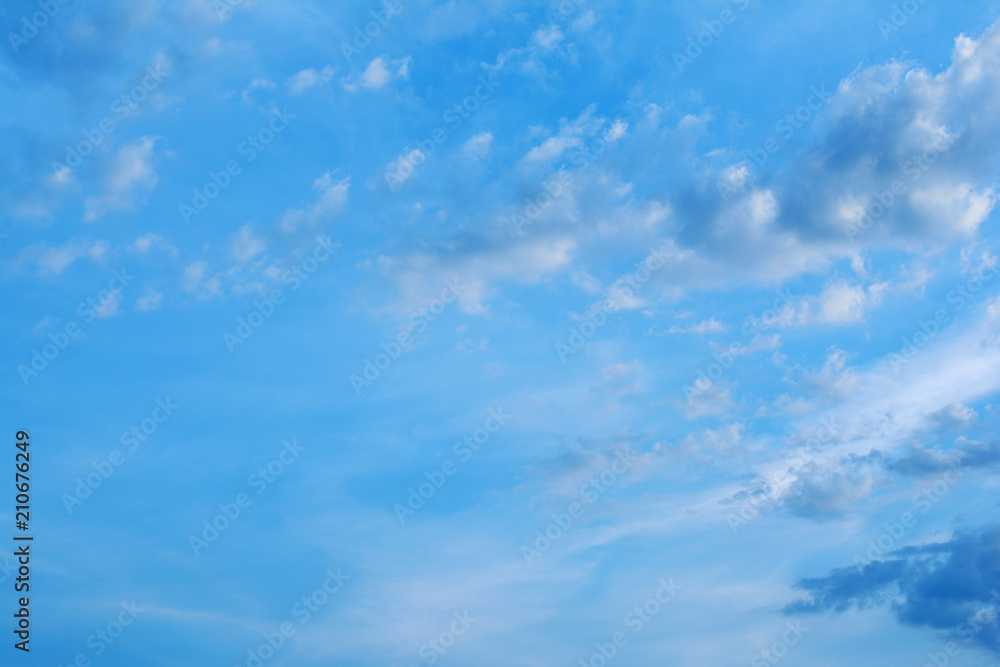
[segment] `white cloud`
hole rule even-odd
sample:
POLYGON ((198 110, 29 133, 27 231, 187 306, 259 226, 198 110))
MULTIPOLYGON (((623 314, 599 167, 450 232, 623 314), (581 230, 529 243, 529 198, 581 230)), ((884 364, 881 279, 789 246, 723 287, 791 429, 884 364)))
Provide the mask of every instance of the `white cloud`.
POLYGON ((719 381, 711 383, 706 387, 688 393, 684 406, 685 414, 690 420, 705 416, 718 416, 723 415, 731 411, 733 404, 730 384, 724 381, 719 381))
POLYGON ((826 284, 820 294, 806 297, 786 303, 774 319, 764 323, 770 326, 784 327, 823 324, 843 325, 863 322, 867 313, 881 304, 883 296, 891 285, 885 282, 872 284, 868 286, 857 284, 852 285, 842 280, 836 280, 826 284))
POLYGON ((111 246, 105 241, 91 241, 87 239, 73 238, 62 245, 42 250, 37 259, 39 271, 42 275, 49 276, 58 275, 68 268, 78 259, 87 257, 98 263, 104 263, 111 246))
POLYGON ((182 280, 182 286, 185 291, 189 292, 193 292, 200 284, 208 267, 207 262, 202 261, 191 264, 184 269, 182 280))
POLYGON ((888 454, 912 443, 914 438, 939 429, 962 429, 975 420, 975 413, 966 404, 995 393, 1000 387, 1000 348, 987 342, 1000 321, 1000 313, 985 305, 977 310, 978 319, 963 330, 946 330, 939 334, 900 365, 893 353, 861 370, 849 368, 844 364, 845 354, 833 349, 823 372, 811 376, 814 380, 823 376, 834 381, 829 386, 847 388, 831 406, 806 418, 799 429, 809 437, 819 432, 820 424, 833 425, 832 434, 822 451, 795 450, 762 467, 762 471, 790 470, 797 477, 800 470, 803 481, 799 489, 785 489, 805 492, 804 501, 788 500, 803 513, 841 511, 871 493, 870 453, 888 454), (800 459, 807 461, 788 468, 788 460, 800 459))
POLYGON ((622 120, 618 120, 608 129, 604 130, 607 119, 595 115, 596 105, 590 105, 575 119, 571 121, 566 118, 560 119, 558 132, 530 150, 523 159, 526 163, 549 162, 559 157, 568 149, 582 146, 588 138, 599 136, 605 141, 616 142, 624 136, 627 130, 628 124, 622 120))
POLYGON ((794 471, 795 478, 785 491, 781 499, 784 506, 789 508, 793 513, 801 516, 822 518, 843 512, 870 494, 874 486, 877 464, 863 457, 849 456, 839 460, 809 461, 794 471))
POLYGON ((252 93, 257 90, 272 90, 277 87, 275 83, 264 78, 254 78, 242 92, 241 98, 244 104, 252 104, 252 93))
POLYGON ((963 274, 967 274, 981 271, 986 268, 994 266, 1000 259, 995 255, 993 255, 989 247, 983 247, 981 243, 977 242, 961 248, 961 262, 963 274))
POLYGON ((160 308, 163 294, 154 290, 148 290, 142 297, 138 299, 135 305, 136 310, 143 312, 149 312, 160 308))
POLYGON ((814 373, 808 373, 803 376, 804 383, 818 391, 825 396, 835 398, 844 398, 851 394, 857 386, 859 378, 856 369, 847 365, 848 356, 844 351, 834 347, 829 352, 823 368, 814 373))
POLYGON ((186 292, 195 294, 202 297, 216 295, 221 292, 221 280, 217 277, 207 277, 208 269, 208 264, 204 260, 187 265, 184 269, 182 275, 182 287, 186 292))
MULTIPOLYGON (((746 162, 720 166, 711 158, 696 161, 698 174, 683 188, 687 196, 671 203, 681 224, 674 234, 679 254, 690 249, 654 278, 661 289, 726 287, 736 281, 778 282, 803 273, 826 270, 839 258, 851 259, 868 250, 895 249, 910 252, 935 244, 970 238, 993 208, 997 197, 995 164, 1000 157, 1000 129, 988 120, 1000 106, 1000 22, 978 40, 958 39, 951 66, 938 74, 897 62, 859 70, 836 88, 811 125, 808 144, 763 178, 751 179, 746 162), (869 228, 851 236, 852 227, 866 207, 878 212, 869 228), (886 196, 896 181, 899 195, 886 196), (737 191, 725 191, 725 184, 736 184, 737 191), (879 196, 890 205, 878 209, 879 196), (933 163, 921 162, 928 154, 933 163)), ((620 140, 639 160, 651 160, 667 152, 696 153, 692 140, 705 135, 704 122, 693 118, 666 129, 657 122, 640 122, 630 141, 620 140)), ((845 323, 861 321, 880 299, 874 288, 843 284, 832 285, 805 318, 814 322, 845 323)), ((549 156, 558 153, 558 146, 550 144, 549 156)), ((593 217, 611 214, 597 209, 593 217)), ((533 157, 547 152, 540 146, 533 157)))
POLYGON ((595 25, 596 21, 596 13, 592 10, 587 10, 582 16, 574 21, 572 25, 572 30, 580 32, 585 32, 595 25))
POLYGON ((248 223, 243 226, 232 236, 230 244, 231 251, 234 258, 237 262, 245 262, 252 259, 266 250, 267 246, 266 242, 254 233, 252 225, 248 223))
POLYGON ((681 441, 674 444, 668 450, 670 455, 676 459, 685 459, 694 458, 710 462, 716 461, 719 456, 729 456, 735 451, 744 446, 744 424, 740 422, 733 422, 724 425, 717 429, 706 428, 698 433, 689 433, 681 441))
POLYGON ((334 179, 332 173, 328 172, 322 175, 314 182, 313 187, 319 194, 313 203, 300 208, 293 208, 286 211, 281 220, 281 227, 285 232, 290 232, 304 226, 314 226, 330 219, 342 210, 347 201, 351 180, 349 176, 338 180, 334 179))
POLYGON ((388 182, 393 189, 397 187, 411 177, 416 173, 416 167, 423 163, 426 159, 426 155, 418 149, 410 149, 407 147, 399 156, 386 165, 384 173, 388 182))
POLYGON ((109 295, 94 308, 97 318, 103 318, 112 317, 117 315, 122 295, 121 291, 108 292, 109 295))
POLYGON ((463 154, 473 159, 481 160, 487 157, 490 153, 493 139, 493 135, 489 132, 482 132, 475 135, 464 143, 462 147, 463 154))
POLYGON ((814 301, 806 303, 803 311, 799 313, 799 323, 806 324, 814 322, 837 324, 845 324, 863 321, 867 311, 880 304, 885 285, 881 284, 873 285, 866 288, 859 285, 852 285, 842 282, 835 282, 826 286, 821 294, 814 301))
MULTIPOLYGON (((647 249, 657 241, 647 237, 656 232, 670 214, 669 208, 656 203, 643 205, 634 215, 610 216, 606 224, 581 224, 589 213, 581 211, 577 199, 579 191, 586 190, 586 183, 576 176, 561 169, 558 177, 548 179, 557 185, 545 189, 548 200, 538 207, 540 216, 527 211, 524 215, 534 216, 522 235, 516 234, 507 216, 488 210, 483 215, 498 219, 503 227, 499 230, 488 225, 483 232, 474 234, 475 239, 468 238, 440 244, 436 249, 421 248, 412 254, 404 252, 402 261, 389 260, 385 265, 395 270, 406 266, 411 259, 418 257, 422 263, 444 266, 464 263, 470 255, 495 259, 520 253, 529 247, 536 251, 541 248, 558 249, 554 254, 542 253, 541 257, 558 258, 555 262, 546 265, 546 275, 568 268, 578 246, 589 237, 612 239, 618 243, 628 237, 643 239, 647 249)), ((493 280, 507 280, 510 274, 505 271, 484 271, 475 276, 477 291, 477 309, 485 313, 485 304, 480 300, 494 293, 493 280)), ((646 303, 642 295, 611 289, 605 298, 613 301, 615 309, 624 310, 637 308, 646 303)), ((586 110, 576 121, 563 123, 563 127, 599 129, 604 121, 592 117, 591 110, 586 110)), ((400 169, 399 179, 410 173, 394 163, 387 166, 387 177, 393 168, 400 169)), ((524 200, 510 208, 511 214, 525 212, 524 200)), ((530 269, 526 272, 524 283, 536 280, 538 275, 530 269)), ((667 249, 667 262, 672 261, 673 252, 667 249)), ((628 196, 626 192, 614 196, 621 197, 628 196)))
POLYGON ((554 48, 563 40, 564 36, 558 25, 552 25, 545 28, 541 28, 532 35, 532 41, 539 46, 546 50, 554 48))
POLYGON ((573 283, 589 293, 594 294, 599 293, 602 289, 601 282, 596 278, 585 271, 581 270, 576 270, 571 276, 573 283))
POLYGON ((580 138, 574 136, 556 135, 558 136, 548 138, 540 145, 531 149, 524 158, 529 162, 550 161, 561 155, 566 149, 578 146, 582 143, 580 138))
POLYGON ((133 244, 134 249, 141 254, 145 254, 155 245, 162 241, 162 236, 154 233, 147 233, 147 234, 137 237, 133 244))
POLYGON ((326 65, 320 71, 313 68, 306 69, 299 72, 287 80, 286 84, 291 95, 296 96, 313 87, 327 83, 331 80, 335 70, 332 66, 326 65))
POLYGON ((671 334, 690 333, 699 334, 721 332, 725 331, 726 327, 720 322, 714 318, 709 319, 686 327, 672 326, 667 332, 671 334))
POLYGON ((541 239, 510 244, 506 246, 487 248, 467 254, 455 254, 444 252, 415 252, 400 258, 379 257, 379 265, 393 276, 397 283, 402 299, 401 308, 408 312, 414 307, 438 296, 446 280, 456 280, 466 288, 458 300, 466 313, 483 314, 487 312, 485 301, 492 292, 492 284, 500 279, 529 285, 568 265, 572 259, 573 243, 564 239, 541 239))
POLYGON ((977 192, 971 183, 933 183, 921 188, 915 188, 910 196, 910 200, 915 208, 922 211, 929 217, 940 220, 953 220, 956 231, 971 236, 991 212, 996 201, 996 192, 992 187, 977 192))
POLYGON ((55 187, 60 188, 76 184, 72 169, 65 165, 52 173, 47 179, 49 184, 55 187))
POLYGON ((114 159, 105 184, 105 195, 86 197, 84 220, 93 221, 113 211, 126 210, 134 210, 136 203, 140 196, 151 191, 159 181, 153 166, 154 150, 157 137, 146 136, 122 147, 114 159))
POLYGON ((975 421, 977 414, 975 410, 959 402, 949 404, 930 415, 930 420, 940 427, 945 429, 954 430, 960 430, 968 427, 975 421))
POLYGON ((605 135, 605 139, 612 142, 617 141, 625 135, 628 129, 628 123, 620 119, 615 121, 615 122, 605 135))
POLYGON ((409 68, 413 60, 409 55, 399 59, 390 60, 385 56, 380 56, 373 59, 364 71, 357 77, 353 76, 342 79, 342 86, 349 91, 354 91, 361 87, 371 90, 378 90, 393 80, 409 80, 409 68))
MULTIPOLYGON (((826 109, 818 113, 802 150, 790 154, 775 173, 724 200, 713 185, 727 167, 695 159, 695 177, 678 186, 685 195, 663 205, 671 212, 653 224, 645 224, 651 202, 639 200, 633 192, 652 191, 655 184, 641 183, 629 191, 611 169, 614 161, 601 156, 543 211, 528 230, 536 241, 566 240, 577 257, 601 257, 608 243, 648 243, 653 231, 668 235, 665 264, 635 298, 638 304, 671 297, 688 289, 725 287, 762 281, 772 284, 796 275, 829 271, 836 259, 854 260, 868 251, 892 248, 913 252, 928 243, 965 238, 992 202, 996 159, 1000 158, 1000 133, 988 110, 1000 106, 1000 71, 990 65, 1000 53, 999 28, 994 27, 983 40, 964 45, 950 68, 938 76, 897 63, 860 70, 834 90, 826 109), (864 204, 898 178, 907 179, 907 161, 941 137, 948 127, 950 146, 917 181, 907 181, 907 190, 868 232, 851 241, 843 228, 844 193, 864 204), (938 203, 924 208, 921 191, 932 192, 941 183, 956 197, 936 196, 938 203), (975 77, 958 76, 969 57, 982 62, 975 77), (879 138, 873 142, 843 140, 848 128, 854 136, 879 138)), ((617 138, 616 151, 631 160, 660 160, 667 154, 697 155, 695 144, 706 137, 709 114, 692 113, 668 127, 662 119, 670 110, 636 100, 635 108, 646 110, 644 118, 626 126, 627 120, 609 122, 590 107, 575 119, 561 119, 558 131, 544 135, 527 148, 521 164, 535 173, 593 137, 617 138)), ((862 322, 895 291, 919 289, 927 274, 918 272, 904 283, 832 279, 819 293, 800 300, 781 314, 777 326, 848 325, 862 322)), ((468 257, 501 256, 512 251, 513 244, 488 232, 472 235, 466 230, 438 243, 439 250, 402 251, 402 259, 387 262, 395 270, 403 270, 415 256, 435 270, 464 262, 468 257)), ((481 295, 491 294, 501 273, 484 272, 477 281, 481 295)), ((494 221, 524 210, 523 202, 512 203, 488 211, 494 221)), ((551 270, 580 270, 570 263, 551 270)))

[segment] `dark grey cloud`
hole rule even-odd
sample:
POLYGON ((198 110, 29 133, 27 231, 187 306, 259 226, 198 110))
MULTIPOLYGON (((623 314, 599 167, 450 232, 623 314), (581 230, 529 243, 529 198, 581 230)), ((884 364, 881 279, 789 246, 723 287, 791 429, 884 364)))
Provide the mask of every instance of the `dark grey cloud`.
POLYGON ((980 468, 991 467, 1000 461, 1000 441, 983 442, 963 439, 948 451, 944 451, 938 448, 925 448, 918 444, 911 445, 906 455, 886 462, 886 470, 908 476, 915 477, 935 474, 958 468, 980 468))
POLYGON ((1000 609, 1000 525, 989 525, 973 531, 955 533, 950 541, 905 548, 890 553, 888 558, 861 566, 837 568, 825 576, 800 580, 795 586, 806 595, 784 607, 783 613, 790 615, 829 612, 840 613, 853 609, 864 609, 888 605, 901 623, 943 631, 947 638, 962 642, 970 642, 1000 657, 1000 625, 997 620, 1000 609))

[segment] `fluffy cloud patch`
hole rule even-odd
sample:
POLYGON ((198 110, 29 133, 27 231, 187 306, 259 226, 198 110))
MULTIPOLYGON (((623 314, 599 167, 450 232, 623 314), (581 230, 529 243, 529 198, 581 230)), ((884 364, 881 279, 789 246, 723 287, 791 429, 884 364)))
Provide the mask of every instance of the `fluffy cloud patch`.
POLYGON ((57 276, 71 266, 77 259, 87 258, 102 264, 106 259, 111 246, 105 241, 91 241, 87 239, 74 238, 61 245, 42 250, 37 258, 37 262, 39 273, 44 276, 57 276))
POLYGON ((318 225, 329 220, 342 210, 347 200, 351 182, 350 177, 335 179, 332 173, 328 172, 320 176, 313 184, 313 189, 318 192, 316 199, 311 203, 299 208, 293 208, 286 211, 281 220, 280 227, 287 232, 291 232, 301 227, 318 225))
POLYGON ((234 259, 238 262, 245 262, 252 259, 266 250, 267 246, 266 242, 254 232, 252 226, 248 223, 239 229, 232 237, 230 244, 232 254, 234 259))
POLYGON ((490 154, 493 140, 493 135, 489 132, 483 132, 474 136, 465 142, 462 147, 463 154, 468 157, 479 160, 485 159, 490 154))
POLYGON ((353 75, 342 80, 342 84, 345 89, 352 92, 360 88, 371 90, 378 90, 394 80, 409 80, 409 69, 412 63, 412 59, 409 55, 399 59, 390 60, 387 56, 380 56, 373 59, 360 75, 353 75))
POLYGON ((286 85, 291 95, 296 96, 301 94, 311 88, 328 83, 332 78, 335 70, 331 65, 326 65, 321 69, 309 68, 301 71, 287 80, 286 85))
POLYGON ((93 222, 111 212, 123 210, 134 210, 138 202, 157 185, 158 179, 154 167, 154 148, 158 137, 147 136, 122 147, 114 158, 111 168, 105 180, 105 194, 88 197, 84 203, 85 210, 84 219, 93 222))

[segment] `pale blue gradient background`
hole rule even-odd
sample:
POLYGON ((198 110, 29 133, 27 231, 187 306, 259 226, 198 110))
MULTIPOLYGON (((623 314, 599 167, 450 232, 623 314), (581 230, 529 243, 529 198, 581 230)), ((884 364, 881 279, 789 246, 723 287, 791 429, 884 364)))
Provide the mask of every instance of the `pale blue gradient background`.
MULTIPOLYGON (((897 32, 879 31, 893 9, 889 2, 582 2, 561 20, 555 3, 402 1, 402 11, 350 62, 340 50, 379 3, 244 2, 221 18, 210 2, 70 3, 15 53, 6 36, 39 7, 30 1, 0 4, 0 263, 4 433, 30 429, 33 449, 33 638, 30 658, 2 646, 0 664, 69 665, 82 652, 97 665, 246 665, 247 655, 338 567, 349 579, 264 665, 428 665, 419 650, 466 609, 476 621, 436 665, 577 665, 621 629, 630 637, 610 665, 746 666, 796 619, 810 629, 780 665, 920 666, 947 641, 941 595, 973 608, 1000 580, 1000 546, 986 537, 975 582, 943 580, 927 562, 865 599, 870 581, 830 595, 831 611, 788 614, 800 582, 848 566, 940 476, 935 460, 963 460, 965 475, 891 549, 949 540, 996 525, 999 280, 991 280, 958 312, 946 295, 996 253, 1000 91, 1000 5, 927 1, 897 32), (900 165, 937 130, 956 141, 874 228, 852 241, 833 220, 898 177, 900 165), (617 280, 665 239, 675 245, 673 259, 612 313, 580 350, 562 362, 556 349, 617 280), (814 85, 837 95, 790 138, 739 195, 723 203, 715 184, 809 96, 814 85), (156 61, 170 71, 162 83, 69 175, 52 167, 156 61), (190 225, 178 211, 278 109, 296 116, 190 225), (395 190, 384 176, 492 71, 498 90, 395 190), (65 495, 167 396, 180 406, 83 504, 66 511, 65 495), (637 461, 531 566, 521 552, 626 447, 637 461), (456 277, 466 288, 360 396, 350 381, 456 277), (607 150, 519 237, 508 221, 559 169, 574 170, 576 147, 612 133, 607 150), (751 345, 743 324, 772 306, 780 287, 795 295, 789 310, 707 390, 688 401, 685 390, 728 344, 751 345), (288 299, 232 354, 222 338, 275 287, 288 299), (24 384, 16 369, 74 319, 84 331, 37 376, 24 384), (253 504, 197 557, 188 538, 243 491, 253 504), (450 458, 458 471, 402 526, 393 507, 450 458), (895 373, 890 358, 937 308, 949 309, 951 323, 895 373), (675 69, 673 54, 727 7, 737 17, 683 72, 675 69), (634 636, 622 618, 654 593, 660 578, 672 578, 682 590, 634 636), (342 244, 296 291, 278 277, 312 250, 317 234, 342 244), (100 657, 85 642, 133 598, 145 611, 100 657), (277 455, 288 437, 306 448, 259 496, 246 479, 277 455), (499 407, 511 417, 467 463, 451 449, 499 407), (76 306, 102 289, 119 267, 136 277, 90 324, 76 306), (765 510, 734 533, 727 520, 746 493, 771 479, 765 510), (842 426, 805 466, 788 466, 786 457, 831 419, 842 426), (926 614, 918 620, 893 611, 904 598, 926 614)), ((989 665, 997 661, 995 621, 950 664, 989 665)), ((0 608, 14 610, 9 577, 0 586, 0 608)), ((0 514, 12 526, 12 491, 0 514)))

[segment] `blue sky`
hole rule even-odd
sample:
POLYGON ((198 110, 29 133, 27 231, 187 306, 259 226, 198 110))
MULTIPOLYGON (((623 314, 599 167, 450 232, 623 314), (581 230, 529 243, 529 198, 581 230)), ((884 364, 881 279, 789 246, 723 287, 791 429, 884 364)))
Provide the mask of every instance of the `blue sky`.
MULTIPOLYGON (((31 657, 6 646, 3 664, 364 666, 461 665, 991 665, 1000 659, 1000 510, 997 505, 1000 324, 996 205, 1000 167, 1000 6, 992 2, 686 2, 316 2, 42 3, 0 5, 0 230, 5 432, 31 431, 34 544, 31 657)), ((13 605, 11 557, 0 561, 6 604, 13 605)))

